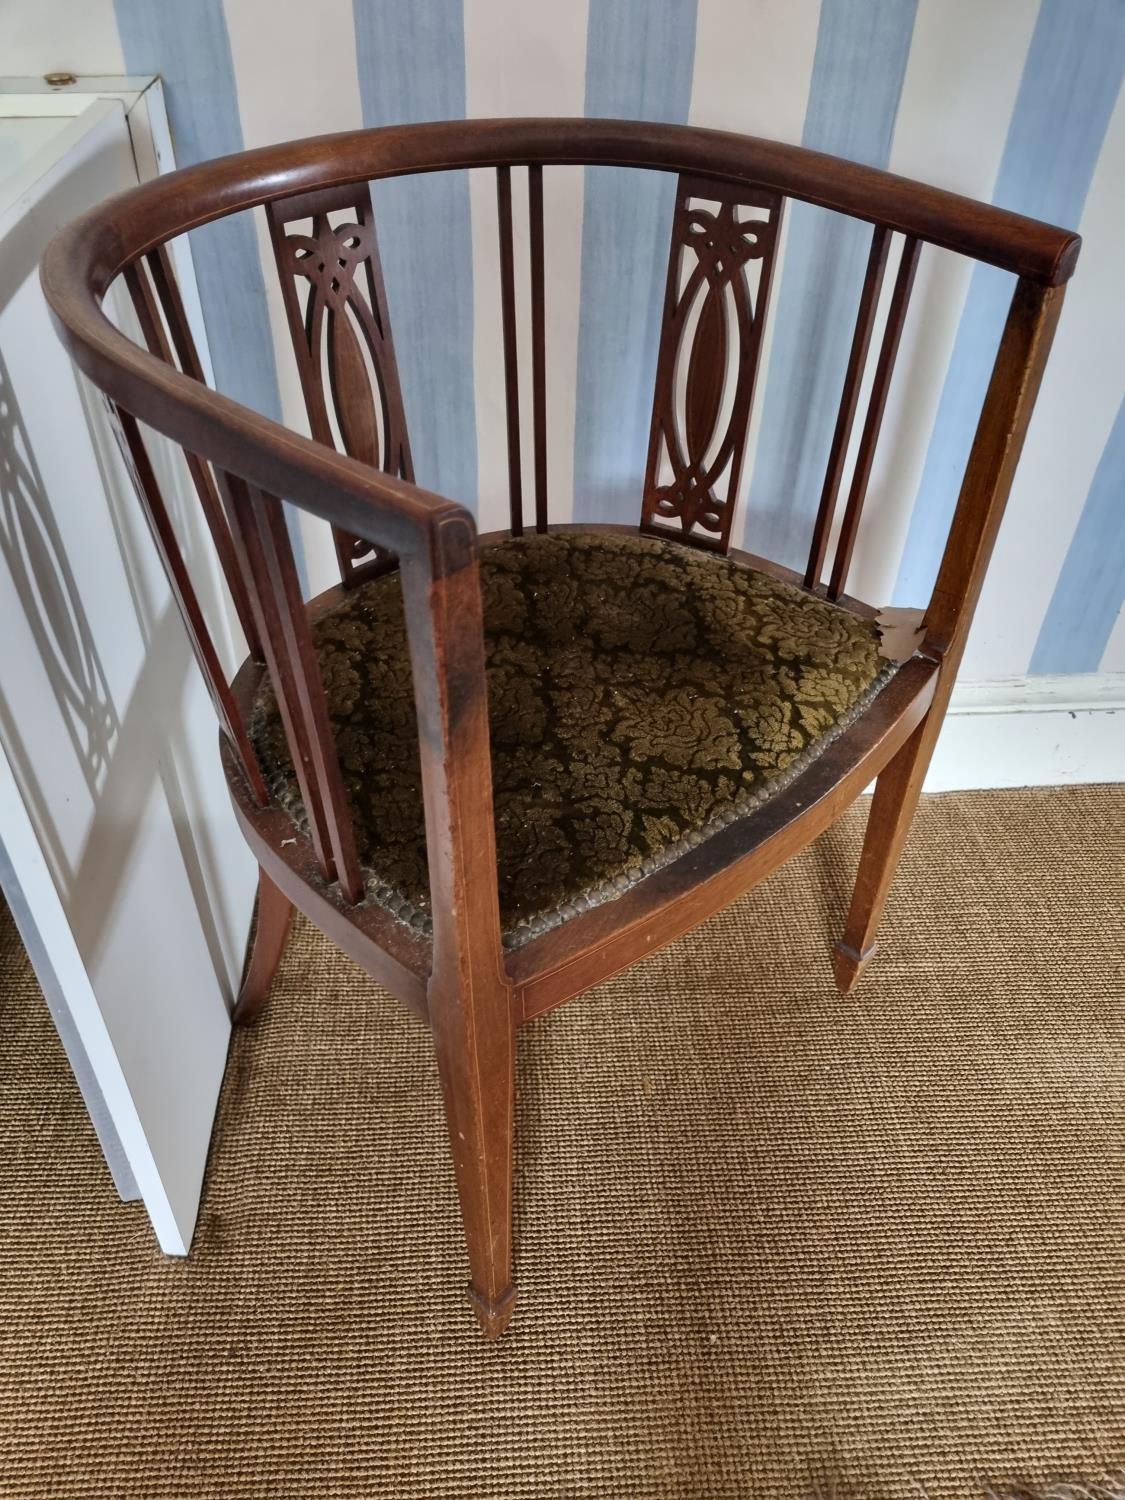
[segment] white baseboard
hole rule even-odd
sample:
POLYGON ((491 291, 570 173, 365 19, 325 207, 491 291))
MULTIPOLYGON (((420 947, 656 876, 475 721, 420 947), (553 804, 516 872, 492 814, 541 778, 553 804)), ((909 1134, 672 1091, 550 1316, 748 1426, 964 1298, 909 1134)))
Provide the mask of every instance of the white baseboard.
POLYGON ((1125 781, 1125 672, 1012 678, 993 681, 962 681, 956 686, 925 785, 926 792, 1020 786, 1125 781))

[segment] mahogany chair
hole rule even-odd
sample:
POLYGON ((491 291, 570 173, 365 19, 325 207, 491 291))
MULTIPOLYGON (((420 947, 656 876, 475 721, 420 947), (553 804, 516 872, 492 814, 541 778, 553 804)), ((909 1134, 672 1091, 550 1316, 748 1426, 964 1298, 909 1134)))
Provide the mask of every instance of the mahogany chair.
POLYGON ((515 1029, 674 939, 746 891, 822 832, 877 777, 850 915, 834 954, 837 985, 849 991, 874 951, 876 930, 941 725, 1080 242, 1077 235, 868 168, 761 139, 647 123, 568 119, 464 121, 349 133, 250 152, 166 176, 112 200, 61 232, 46 253, 41 276, 59 334, 77 364, 104 394, 221 723, 220 747, 236 815, 261 869, 257 930, 235 1019, 251 1018, 268 990, 294 905, 431 1026, 468 1245, 471 1302, 486 1334, 499 1336, 512 1314, 512 1158, 515 1029), (678 174, 648 458, 635 527, 551 527, 547 491, 544 168, 566 162, 678 174), (481 537, 466 507, 416 486, 368 181, 406 174, 469 168, 496 172, 511 524, 505 533, 481 537), (845 593, 880 425, 922 245, 995 264, 1018 278, 936 581, 925 611, 894 623, 845 593), (829 464, 803 575, 729 547, 784 201, 801 199, 874 226, 829 464), (220 216, 265 206, 313 437, 296 434, 206 387, 166 247, 170 239, 220 216), (140 423, 182 446, 250 651, 232 683, 226 680, 166 511, 140 423), (534 521, 523 512, 512 170, 527 169, 534 521), (332 525, 342 583, 304 602, 279 497, 332 525), (903 238, 842 520, 837 508, 891 241, 903 238), (116 277, 128 284, 147 349, 117 330, 101 307, 116 277))

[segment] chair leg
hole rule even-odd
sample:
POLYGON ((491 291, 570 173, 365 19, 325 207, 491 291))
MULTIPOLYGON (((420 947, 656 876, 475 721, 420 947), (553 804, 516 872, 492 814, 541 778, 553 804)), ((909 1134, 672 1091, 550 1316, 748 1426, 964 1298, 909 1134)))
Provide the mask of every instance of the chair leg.
POLYGON ((834 947, 834 969, 837 988, 843 993, 849 993, 857 983, 863 969, 876 950, 875 936, 911 824, 941 722, 931 711, 878 777, 871 806, 859 868, 844 936, 834 947))
POLYGON ((284 949, 293 911, 292 904, 260 868, 256 922, 249 959, 243 983, 232 1012, 232 1023, 244 1025, 255 1018, 264 1002, 284 949))
MULTIPOLYGON (((511 1319, 517 1293, 512 1278, 513 1143, 514 1129, 514 1028, 487 1028, 475 1034, 462 1023, 470 1012, 458 1004, 442 1005, 431 992, 431 1019, 471 1271, 468 1295, 483 1333, 492 1340, 501 1336, 511 1319)), ((510 998, 505 987, 490 1003, 507 1013, 510 998)))

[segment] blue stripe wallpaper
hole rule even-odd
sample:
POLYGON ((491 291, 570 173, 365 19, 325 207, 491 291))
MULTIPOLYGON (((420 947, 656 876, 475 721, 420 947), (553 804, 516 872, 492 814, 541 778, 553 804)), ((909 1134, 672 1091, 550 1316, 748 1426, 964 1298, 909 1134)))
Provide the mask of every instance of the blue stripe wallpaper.
MULTIPOLYGON (((325 33, 349 39, 337 61, 320 57, 315 27, 267 86, 244 40, 253 25, 306 28, 307 12, 290 0, 113 0, 127 68, 163 74, 179 160, 185 163, 241 148, 240 104, 270 89, 302 99, 303 119, 310 117, 308 90, 333 88, 333 121, 376 124, 462 116, 498 112, 504 98, 529 96, 528 79, 505 93, 493 39, 518 0, 320 0, 325 33)), ((548 289, 573 316, 576 368, 550 387, 550 432, 567 432, 573 399, 574 520, 633 521, 639 511, 673 191, 672 177, 590 169, 582 189, 582 224, 555 260, 548 242, 548 289)), ((474 382, 496 377, 493 331, 474 327, 474 303, 489 309, 495 268, 474 261, 474 221, 487 197, 471 200, 466 173, 375 185, 381 240, 418 480, 475 507, 480 445, 504 443, 474 382)), ((1125 0, 1005 0, 1017 25, 978 30, 1001 54, 982 149, 999 164, 993 197, 1003 205, 1080 229, 1092 183, 1102 206, 1113 197, 1107 140, 1121 161, 1125 118, 1115 108, 1125 64, 1125 0)), ((870 234, 869 227, 793 203, 772 320, 772 343, 760 390, 760 431, 743 501, 746 545, 792 566, 803 566, 839 397, 870 234)), ((770 82, 808 100, 800 139, 806 145, 879 166, 901 163, 929 126, 942 141, 939 61, 920 51, 950 27, 948 57, 956 66, 958 19, 946 0, 799 0, 755 11, 755 42, 785 75, 770 82)), ((1053 443, 1062 468, 1094 476, 1087 495, 1056 496, 1024 470, 1005 527, 1029 548, 1055 549, 1018 640, 970 641, 965 671, 972 676, 975 650, 991 676, 1125 669, 1125 634, 1118 627, 1125 586, 1125 438, 1120 415, 1102 455, 1044 403, 1036 417, 1035 440, 1053 443)), ((708 37, 749 0, 573 0, 579 10, 542 9, 527 67, 565 66, 571 98, 583 96, 586 114, 675 121, 708 120, 715 85, 727 125, 769 133, 749 96, 743 127, 729 79, 714 81, 715 45, 695 47, 702 16, 708 37), (584 81, 572 36, 585 26, 584 81)), ((917 495, 901 495, 905 517, 878 559, 902 604, 922 601, 934 576, 1011 289, 1011 277, 980 266, 970 276, 946 372, 927 375, 934 405, 904 413, 921 472, 917 495)), ((223 389, 276 417, 280 404, 258 242, 249 223, 227 223, 196 234, 196 263, 217 379, 223 389)), ((1063 312, 1067 354, 1056 351, 1050 374, 1075 394, 1093 377, 1076 351, 1101 333, 1088 281, 1063 312)), ((1110 248, 1099 242, 1078 267, 1107 300, 1122 296, 1110 248)), ((1103 388, 1107 367, 1125 389, 1125 347, 1100 361, 1096 431, 1104 433, 1120 394, 1103 388)), ((947 149, 928 153, 945 185, 956 187, 965 131, 947 149)), ((1125 192, 1119 191, 1120 240, 1125 243, 1125 192)), ((495 222, 476 223, 479 250, 495 222)))
MULTIPOLYGON (((781 292, 771 313, 776 331, 767 376, 759 446, 750 489, 743 543, 752 551, 798 569, 805 567, 842 389, 872 229, 803 203, 792 203, 781 292)), ((823 0, 802 144, 880 168, 887 165, 915 18, 916 0, 823 0)))
POLYGON ((1038 638, 1030 666, 1031 674, 1096 672, 1125 598, 1125 405, 1123 401, 1097 469, 1076 532, 1038 638))
MULTIPOLYGON (((161 73, 165 81, 167 105, 179 165, 184 166, 244 149, 233 63, 222 0, 199 0, 189 7, 174 0, 113 0, 126 67, 133 74, 161 73)), ((265 313, 265 282, 253 225, 245 214, 207 225, 191 234, 192 251, 217 389, 275 420, 282 420, 273 346, 265 313)), ((301 584, 307 588, 303 549, 295 515, 286 514, 301 584)))
MULTIPOLYGON (((636 521, 645 468, 675 183, 671 175, 593 167, 587 170, 584 196, 574 458, 574 520, 636 521)), ((591 0, 587 47, 586 116, 686 122, 691 100, 696 13, 695 0, 670 0, 655 7, 646 0, 591 0)))
MULTIPOLYGON (((1042 0, 992 200, 1004 207, 1068 227, 1078 224, 1119 87, 1125 58, 1125 6, 1118 0, 1042 0)), ((922 603, 932 586, 1001 331, 1014 286, 1014 278, 989 266, 976 266, 954 348, 901 563, 895 603, 922 603)))
MULTIPOLYGON (((377 184, 372 195, 379 220, 379 238, 417 482, 475 508, 477 496, 477 436, 473 373, 473 270, 469 185, 466 173, 445 173, 377 184)), ((462 0, 353 0, 356 59, 365 126, 464 117, 466 100, 464 26, 462 0)))

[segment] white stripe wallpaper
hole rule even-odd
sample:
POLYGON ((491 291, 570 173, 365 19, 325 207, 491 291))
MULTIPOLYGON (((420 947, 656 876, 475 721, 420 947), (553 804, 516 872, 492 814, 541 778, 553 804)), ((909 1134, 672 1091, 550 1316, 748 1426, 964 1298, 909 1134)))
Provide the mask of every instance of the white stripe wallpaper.
MULTIPOLYGON (((1050 420, 1033 422, 994 560, 997 573, 1020 577, 1021 587, 1006 599, 992 585, 982 597, 976 624, 980 637, 978 652, 985 668, 1021 654, 1029 638, 1033 648, 1054 593, 1125 391, 1125 257, 1125 93, 1120 92, 1078 228, 1085 237, 1078 270, 1073 280, 1039 398, 1050 420)), ((1117 515, 1119 565, 1125 575, 1121 536, 1125 534, 1125 470, 1115 476, 1120 498, 1117 515)), ((1105 654, 1104 670, 1125 670, 1125 655, 1105 654)), ((1119 609, 1125 576, 1118 583, 1119 609)), ((1106 534, 1105 543, 1112 550, 1112 537, 1106 534)))
MULTIPOLYGON (((812 128, 850 130, 853 121, 831 126, 831 110, 884 45, 888 25, 908 39, 897 102, 889 121, 889 169, 976 196, 990 196, 1013 172, 1012 153, 1053 131, 1066 172, 1067 152, 1095 152, 1078 227, 1086 240, 962 675, 983 680, 1025 674, 1037 650, 1053 671, 1125 671, 1125 475, 1109 439, 1125 387, 1125 309, 1121 247, 1125 240, 1125 103, 1097 117, 1098 100, 1067 97, 1067 78, 1024 79, 1038 29, 1042 57, 1058 56, 1060 37, 1074 50, 1075 69, 1094 68, 1102 96, 1125 64, 1125 5, 1116 0, 713 0, 424 0, 435 45, 404 55, 403 99, 425 101, 433 69, 460 69, 467 115, 583 113, 592 75, 589 36, 619 34, 641 55, 654 27, 678 49, 668 73, 692 50, 689 121, 800 142, 812 128), (1086 509, 1098 464, 1118 503, 1086 509), (1075 563, 1093 552, 1100 560, 1086 580, 1075 563), (832 37, 831 70, 825 75, 824 37, 832 37)), ((411 6, 400 0, 319 0, 314 11, 291 0, 192 0, 200 40, 225 27, 241 136, 247 146, 362 124, 363 64, 357 34, 386 42, 411 6)), ((965 316, 971 267, 930 249, 923 259, 868 502, 868 525, 878 517, 879 540, 858 555, 853 585, 873 599, 889 598, 910 574, 903 551, 932 442, 949 364, 965 316)), ((166 4, 126 0, 41 0, 2 21, 6 73, 158 71, 168 79, 168 104, 181 145, 215 132, 194 119, 203 91, 185 80, 217 77, 207 56, 183 57, 193 38, 160 18, 166 4)), ((575 392, 581 312, 600 266, 582 258, 585 193, 578 168, 547 175, 551 514, 569 516, 575 468, 575 392)), ((475 388, 479 514, 483 526, 501 524, 506 500, 493 188, 483 177, 470 191, 470 229, 445 251, 468 265, 472 289, 468 359, 475 388)), ((300 425, 300 401, 276 298, 268 296, 276 381, 285 417, 300 425)), ((771 327, 744 485, 771 436, 756 429, 779 401, 776 329, 771 327)), ((332 552, 314 524, 302 526, 311 584, 331 577, 332 552)), ((830 304, 849 330, 855 306, 842 291, 830 304)), ((742 543, 753 548, 756 516, 744 503, 742 543)), ((660 116, 661 76, 656 72, 644 94, 660 116)), ((258 236, 267 288, 273 284, 267 244, 258 236)))
MULTIPOLYGON (((1035 0, 920 0, 888 164, 893 172, 982 199, 990 198, 1036 12, 1035 0)), ((969 284, 973 263, 961 257, 929 253, 922 256, 899 358, 900 372, 890 391, 884 431, 889 440, 879 444, 867 504, 877 506, 881 524, 878 545, 871 545, 870 533, 855 562, 854 587, 860 597, 892 598, 910 518, 910 507, 901 497, 916 495, 953 345, 969 284)))
MULTIPOLYGON (((588 10, 585 0, 550 6, 528 5, 525 0, 465 0, 467 111, 470 117, 583 114, 588 10)), ((578 325, 575 310, 580 280, 584 176, 580 168, 560 168, 547 176, 544 205, 545 273, 553 293, 547 308, 547 380, 551 430, 547 485, 552 517, 563 523, 572 517, 574 405, 578 325)), ((472 182, 474 285, 474 359, 477 387, 479 502, 478 520, 483 530, 503 528, 508 519, 507 458, 504 442, 484 441, 484 435, 504 433, 502 342, 498 300, 499 262, 495 183, 491 174, 475 173, 472 182)), ((523 173, 513 173, 513 215, 518 304, 527 308, 529 293, 526 180, 523 173)), ((524 458, 530 460, 530 358, 526 317, 520 323, 521 416, 524 458)), ((525 497, 530 495, 530 463, 525 461, 525 497)))

